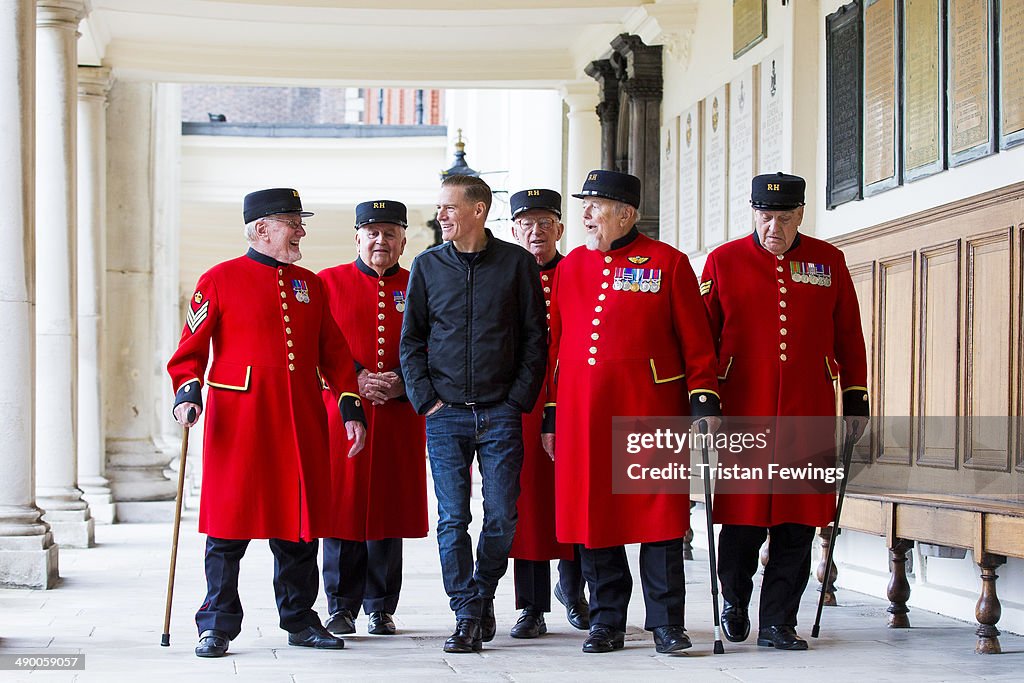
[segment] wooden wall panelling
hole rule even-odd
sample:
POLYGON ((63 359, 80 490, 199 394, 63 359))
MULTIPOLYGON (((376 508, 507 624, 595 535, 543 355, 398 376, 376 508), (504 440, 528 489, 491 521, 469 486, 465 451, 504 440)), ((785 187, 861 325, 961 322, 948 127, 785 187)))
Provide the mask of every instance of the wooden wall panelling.
POLYGON ((966 469, 1009 472, 1009 421, 1003 418, 1010 416, 1011 386, 1010 348, 1012 343, 1010 322, 1014 307, 1011 300, 1012 272, 1012 226, 990 232, 972 235, 965 241, 966 277, 965 288, 966 296, 965 403, 966 428, 963 464, 966 469))
MULTIPOLYGON (((1017 379, 1012 383, 1015 394, 1013 402, 1015 408, 1012 421, 1013 433, 1017 436, 1012 445, 1015 450, 1016 473, 1024 473, 1024 373, 1022 369, 1024 365, 1024 222, 1020 222, 1015 231, 1015 239, 1016 257, 1012 260, 1015 273, 1013 280, 1015 290, 1011 295, 1017 305, 1012 324, 1016 353, 1014 359, 1013 376, 1017 379)), ((1024 221, 1024 200, 1016 200, 1018 210, 1016 214, 1019 220, 1024 221)))
POLYGON ((878 413, 881 420, 877 430, 880 446, 876 459, 879 463, 910 465, 915 436, 912 418, 914 414, 914 391, 915 284, 914 251, 879 260, 878 346, 876 378, 879 398, 878 413))
POLYGON ((955 419, 960 407, 960 382, 961 298, 960 294, 961 266, 961 240, 957 239, 920 249, 920 288, 917 410, 918 438, 915 451, 917 465, 953 469, 957 468, 960 440, 959 420, 955 419))
MULTIPOLYGON (((876 338, 875 321, 876 299, 875 276, 876 270, 874 261, 867 261, 848 267, 857 297, 861 321, 861 326, 866 348, 867 374, 872 410, 876 415, 879 407, 878 382, 874 375, 876 364, 875 360, 876 338)), ((868 435, 859 442, 855 448, 852 457, 852 462, 869 463, 877 450, 874 431, 869 430, 868 435)))

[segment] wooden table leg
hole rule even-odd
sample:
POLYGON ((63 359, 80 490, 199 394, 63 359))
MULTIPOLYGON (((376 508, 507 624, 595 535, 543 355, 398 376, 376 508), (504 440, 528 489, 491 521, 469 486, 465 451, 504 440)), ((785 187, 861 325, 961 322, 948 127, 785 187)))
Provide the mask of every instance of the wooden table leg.
POLYGON ((889 614, 888 623, 889 628, 909 628, 911 624, 908 615, 909 609, 906 604, 911 594, 911 590, 906 571, 907 554, 914 545, 913 541, 905 539, 897 538, 889 550, 890 558, 891 577, 887 589, 887 596, 890 601, 890 606, 886 609, 889 614))
POLYGON ((835 583, 838 573, 835 561, 834 561, 826 581, 825 573, 826 569, 825 566, 833 536, 833 525, 828 525, 820 529, 819 534, 821 541, 821 558, 816 570, 815 574, 820 586, 820 591, 825 593, 823 605, 827 606, 837 606, 835 583))
POLYGON ((996 568, 1006 562, 1005 556, 984 553, 977 563, 980 568, 982 584, 980 596, 976 606, 976 618, 979 624, 976 630, 978 638, 975 650, 976 654, 1001 654, 1001 648, 998 637, 1000 633, 996 626, 1001 616, 1001 608, 996 589, 996 568))

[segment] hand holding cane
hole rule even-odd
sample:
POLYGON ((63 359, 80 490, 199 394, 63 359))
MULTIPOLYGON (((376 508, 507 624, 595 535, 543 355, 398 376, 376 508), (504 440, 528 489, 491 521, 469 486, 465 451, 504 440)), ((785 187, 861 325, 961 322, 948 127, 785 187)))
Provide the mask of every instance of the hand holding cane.
POLYGON ((725 654, 724 646, 721 636, 720 617, 719 612, 717 566, 712 508, 711 483, 707 437, 708 433, 708 422, 702 418, 700 422, 701 440, 704 494, 706 514, 710 571, 710 584, 712 596, 714 632, 715 638, 713 650, 714 654, 725 654))
MULTIPOLYGON (((178 475, 177 495, 168 580, 166 594, 166 599, 163 632, 161 638, 161 646, 168 647, 170 643, 170 623, 173 592, 180 525, 188 443, 189 426, 185 425, 183 429, 178 475)), ((191 423, 196 419, 195 408, 190 408, 187 421, 191 423)))
MULTIPOLYGON (((841 481, 834 520, 832 524, 833 532, 827 553, 824 576, 827 583, 833 569, 833 556, 838 537, 841 531, 840 524, 840 518, 849 477, 850 464, 852 457, 852 453, 856 440, 853 430, 848 428, 845 438, 842 456, 843 477, 841 481)), ((826 592, 823 586, 819 596, 815 621, 810 635, 815 638, 819 637, 821 619, 826 592)))

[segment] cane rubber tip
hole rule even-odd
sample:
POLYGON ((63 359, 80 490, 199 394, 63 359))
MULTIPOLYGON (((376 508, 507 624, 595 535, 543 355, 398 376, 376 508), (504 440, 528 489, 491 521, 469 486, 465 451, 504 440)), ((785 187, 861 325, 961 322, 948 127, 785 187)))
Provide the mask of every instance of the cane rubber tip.
POLYGON ((714 654, 724 654, 725 652, 723 642, 720 640, 716 640, 714 644, 713 650, 714 654))
POLYGON ((164 647, 169 647, 170 645, 170 638, 169 634, 162 634, 161 637, 161 646, 164 647))
POLYGON ((819 637, 820 627, 816 624, 812 629, 811 635, 814 639, 819 637))

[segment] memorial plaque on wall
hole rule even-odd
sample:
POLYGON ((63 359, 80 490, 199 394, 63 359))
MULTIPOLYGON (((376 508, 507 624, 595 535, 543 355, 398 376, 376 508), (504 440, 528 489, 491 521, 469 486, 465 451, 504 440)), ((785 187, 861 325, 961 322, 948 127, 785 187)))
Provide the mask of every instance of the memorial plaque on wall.
POLYGON ((864 41, 863 168, 864 195, 868 196, 898 185, 897 131, 898 99, 896 29, 897 25, 896 0, 865 0, 863 23, 864 41))
POLYGON ((945 128, 942 79, 942 65, 944 61, 944 47, 941 39, 941 23, 940 0, 903 0, 903 155, 904 177, 908 182, 943 170, 945 146, 942 135, 945 128))
POLYGON ((753 88, 756 81, 753 68, 747 68, 743 74, 730 82, 729 91, 730 100, 728 146, 729 174, 728 225, 727 235, 729 239, 751 233, 753 225, 753 214, 750 204, 750 180, 755 174, 755 158, 754 113, 756 100, 753 88))
POLYGON ((861 198, 862 144, 862 55, 860 2, 855 0, 826 17, 826 100, 827 154, 826 207, 830 209, 847 202, 861 198))
POLYGON ((679 181, 678 202, 679 220, 678 248, 685 253, 694 254, 701 249, 700 238, 701 214, 700 216, 701 133, 700 103, 696 103, 680 115, 679 126, 679 181))
POLYGON ((1024 142, 1024 0, 1000 0, 1000 64, 999 68, 1000 80, 1000 125, 1001 147, 1005 149, 1024 142))
POLYGON ((660 180, 659 194, 660 198, 659 225, 659 239, 674 247, 678 244, 677 213, 678 185, 677 179, 679 152, 678 147, 679 117, 672 118, 667 126, 661 128, 660 180))
POLYGON ((955 166, 994 152, 993 79, 994 67, 992 38, 993 16, 991 0, 947 0, 948 34, 947 52, 949 81, 948 88, 948 144, 950 165, 955 166))
POLYGON ((787 84, 783 72, 783 52, 781 47, 759 64, 759 112, 758 116, 759 134, 758 138, 759 154, 759 173, 789 172, 784 156, 784 104, 786 100, 785 88, 787 84))
POLYGON ((733 0, 733 58, 737 58, 767 37, 767 23, 766 0, 733 0))
POLYGON ((703 245, 705 249, 710 249, 724 242, 727 235, 727 208, 728 186, 727 182, 728 100, 728 86, 722 86, 704 99, 703 173, 702 230, 703 245))

